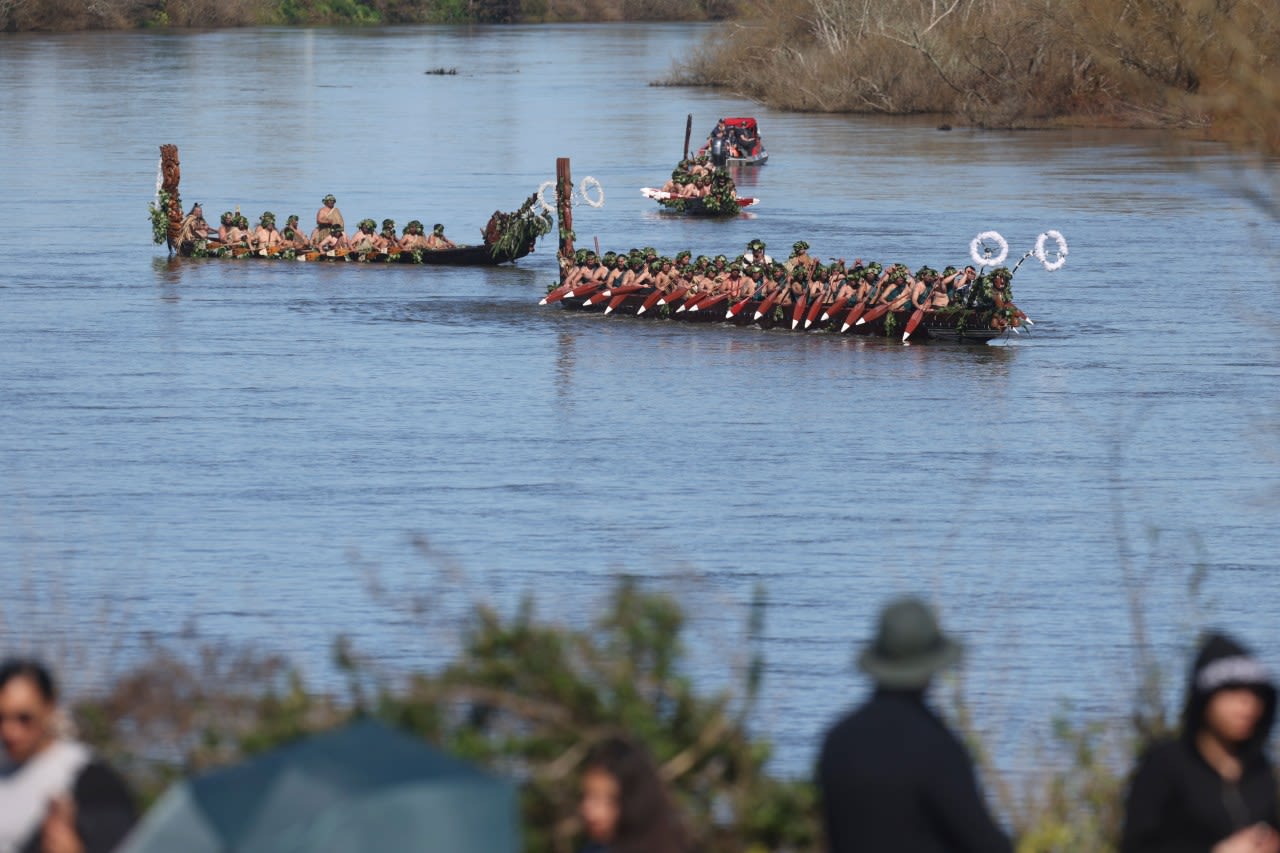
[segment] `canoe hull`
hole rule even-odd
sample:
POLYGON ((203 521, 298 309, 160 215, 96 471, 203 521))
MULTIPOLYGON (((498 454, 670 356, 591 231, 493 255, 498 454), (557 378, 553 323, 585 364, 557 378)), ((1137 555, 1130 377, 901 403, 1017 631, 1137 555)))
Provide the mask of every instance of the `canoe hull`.
POLYGON ((186 257, 201 257, 223 259, 326 262, 345 262, 379 264, 441 265, 452 266, 494 266, 515 261, 530 254, 535 245, 531 243, 514 252, 491 252, 489 247, 484 245, 459 246, 453 249, 423 250, 416 252, 383 253, 377 252, 347 254, 310 252, 229 251, 224 254, 190 243, 182 243, 177 254, 186 257))
MULTIPOLYGON (((1006 335, 1005 331, 991 328, 989 316, 973 310, 966 309, 952 312, 926 312, 909 341, 935 340, 968 343, 984 343, 1006 335)), ((763 300, 751 300, 732 318, 726 317, 728 307, 732 302, 721 301, 709 309, 698 309, 676 313, 667 306, 640 314, 641 319, 669 319, 683 322, 703 324, 721 323, 736 326, 751 326, 767 329, 776 328, 791 329, 790 316, 791 306, 776 306, 767 314, 756 320, 755 315, 763 300)), ((873 321, 852 327, 845 334, 863 337, 886 337, 899 339, 914 311, 889 312, 873 321)), ((610 313, 616 315, 635 315, 652 291, 650 287, 626 295, 610 313)), ((604 313, 606 303, 587 304, 587 300, 578 296, 559 300, 564 309, 589 313, 604 313)), ((806 330, 801 323, 794 331, 807 333, 822 332, 839 335, 842 317, 816 322, 806 330)))

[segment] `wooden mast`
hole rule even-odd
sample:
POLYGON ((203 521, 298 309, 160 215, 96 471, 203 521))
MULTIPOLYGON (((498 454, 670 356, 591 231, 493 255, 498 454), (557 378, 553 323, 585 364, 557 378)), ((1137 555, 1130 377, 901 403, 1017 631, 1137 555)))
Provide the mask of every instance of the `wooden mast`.
POLYGON ((171 254, 176 251, 184 219, 183 208, 179 193, 180 173, 180 164, 177 146, 172 144, 160 145, 161 159, 162 191, 167 194, 167 243, 171 254))
POLYGON ((560 280, 562 284, 573 263, 574 249, 574 239, 572 215, 572 196, 573 186, 571 175, 569 158, 561 157, 556 160, 556 189, 557 211, 559 222, 559 249, 558 253, 560 272, 560 280))

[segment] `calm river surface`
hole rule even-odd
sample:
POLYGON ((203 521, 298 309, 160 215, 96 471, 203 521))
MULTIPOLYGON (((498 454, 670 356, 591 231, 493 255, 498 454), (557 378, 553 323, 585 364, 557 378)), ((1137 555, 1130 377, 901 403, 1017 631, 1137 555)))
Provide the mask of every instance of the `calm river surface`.
POLYGON ((752 586, 768 589, 765 692, 756 725, 777 742, 780 767, 804 773, 823 727, 865 688, 850 661, 886 598, 909 590, 929 594, 970 649, 964 685, 984 728, 1016 735, 996 746, 998 761, 1019 766, 1063 700, 1098 718, 1123 712, 1135 685, 1129 591, 1137 589, 1162 662, 1180 669, 1191 628, 1229 624, 1280 665, 1277 460, 1280 375, 1274 271, 1278 226, 1239 198, 1258 178, 1213 145, 1171 145, 1164 135, 1117 132, 938 132, 931 123, 775 113, 715 92, 649 86, 704 34, 699 26, 608 26, 0 36, 0 566, 0 651, 46 649, 61 655, 72 684, 87 684, 127 665, 149 637, 172 641, 184 632, 284 652, 323 682, 332 638, 348 632, 368 656, 394 670, 437 664, 455 649, 457 619, 476 598, 507 608, 530 594, 549 618, 585 625, 621 571, 649 577, 686 601, 693 675, 715 688, 738 659, 752 586), (903 345, 574 315, 535 305, 555 273, 553 240, 516 266, 487 270, 166 261, 147 220, 161 142, 180 145, 185 205, 310 217, 330 191, 347 217, 445 222, 454 238, 472 239, 495 208, 512 209, 570 155, 575 173, 602 181, 606 206, 576 210, 580 243, 735 254, 756 236, 782 257, 803 237, 817 254, 934 265, 965 262, 973 235, 996 228, 1020 254, 1053 227, 1071 241, 1068 266, 1053 275, 1028 261, 1014 284, 1035 331, 999 346, 903 345), (752 217, 716 224, 659 216, 637 189, 663 180, 680 153, 686 113, 702 135, 720 114, 757 114, 773 160, 741 183, 763 200, 752 217), (431 603, 424 623, 396 605, 417 595, 431 603), (1197 595, 1188 586, 1196 565, 1206 573, 1197 595))

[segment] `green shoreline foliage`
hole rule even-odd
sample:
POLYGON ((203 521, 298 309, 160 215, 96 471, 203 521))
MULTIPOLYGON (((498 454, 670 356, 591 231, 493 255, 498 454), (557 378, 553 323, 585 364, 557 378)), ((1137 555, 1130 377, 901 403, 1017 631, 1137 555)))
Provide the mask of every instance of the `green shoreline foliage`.
POLYGON ((1062 123, 1206 129, 1255 149, 1280 151, 1280 21, 1270 0, 1073 0, 1047 5, 1041 0, 936 0, 926 3, 902 3, 897 0, 744 0, 738 18, 720 29, 667 83, 723 87, 774 107, 801 111, 946 115, 976 126, 1033 127, 1062 123))
POLYGON ((384 25, 438 23, 529 23, 563 21, 717 20, 733 15, 735 0, 93 0, 0 0, 0 29, 7 32, 153 28, 210 28, 267 25, 384 25))
MULTIPOLYGON (((193 655, 159 648, 100 693, 74 702, 72 714, 82 737, 124 773, 147 804, 176 778, 221 766, 363 715, 382 719, 521 784, 524 848, 531 853, 572 853, 583 843, 576 813, 580 765, 594 742, 620 732, 642 741, 656 757, 701 849, 713 853, 816 853, 821 847, 816 791, 809 780, 776 776, 768 770, 770 746, 749 727, 764 664, 758 650, 767 605, 759 587, 745 616, 742 659, 732 663, 719 690, 700 688, 684 673, 683 612, 672 596, 647 590, 633 579, 621 578, 596 619, 573 628, 540 619, 528 600, 508 618, 483 605, 474 609, 453 662, 430 672, 388 674, 362 659, 349 641, 339 638, 333 656, 346 687, 318 693, 283 658, 209 650, 193 655)), ((988 793, 1018 835, 1018 851, 1113 851, 1118 837, 1124 777, 1117 770, 1131 764, 1138 739, 1128 721, 1077 726, 1066 708, 1053 723, 1050 748, 1032 779, 1011 785, 991 768, 956 681, 955 695, 939 697, 971 745, 987 780, 988 793)), ((832 714, 857 697, 833 696, 832 714)))

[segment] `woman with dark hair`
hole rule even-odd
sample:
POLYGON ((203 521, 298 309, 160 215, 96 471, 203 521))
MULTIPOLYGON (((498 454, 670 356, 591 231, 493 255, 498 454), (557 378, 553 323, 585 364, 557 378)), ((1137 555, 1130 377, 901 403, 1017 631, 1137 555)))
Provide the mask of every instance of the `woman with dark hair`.
POLYGON ((34 661, 9 660, 0 665, 0 738, 5 754, 0 761, 0 853, 107 853, 116 847, 137 819, 131 794, 118 775, 95 758, 87 747, 60 733, 56 688, 47 669, 34 661))
POLYGON ((1120 850, 1124 853, 1168 853, 1172 851, 1204 851, 1214 853, 1277 853, 1280 849, 1277 779, 1264 748, 1275 718, 1277 693, 1264 666, 1236 641, 1222 634, 1211 634, 1201 645, 1190 675, 1180 737, 1155 744, 1143 755, 1128 791, 1120 850))
POLYGON ((644 748, 623 738, 612 737, 596 745, 584 762, 581 782, 582 794, 579 811, 589 841, 582 853, 687 853, 691 847, 681 821, 652 760, 644 748))

